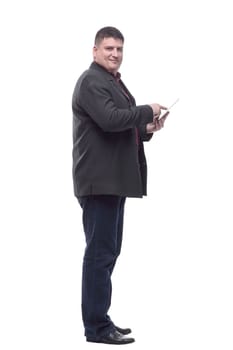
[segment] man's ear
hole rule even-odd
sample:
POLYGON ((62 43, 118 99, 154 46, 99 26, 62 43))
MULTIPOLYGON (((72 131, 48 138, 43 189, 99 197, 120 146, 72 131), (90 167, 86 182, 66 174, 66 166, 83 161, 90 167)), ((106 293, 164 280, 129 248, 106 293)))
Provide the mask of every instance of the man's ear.
POLYGON ((93 57, 95 60, 96 56, 97 48, 95 45, 93 48, 93 57))

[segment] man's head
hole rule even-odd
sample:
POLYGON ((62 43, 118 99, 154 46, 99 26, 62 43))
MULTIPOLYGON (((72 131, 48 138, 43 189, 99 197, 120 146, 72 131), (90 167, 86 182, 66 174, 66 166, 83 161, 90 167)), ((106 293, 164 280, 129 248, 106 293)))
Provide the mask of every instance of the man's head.
POLYGON ((116 74, 122 62, 123 56, 123 50, 124 38, 121 32, 117 29, 113 27, 104 27, 98 31, 95 37, 95 42, 93 50, 93 57, 95 62, 102 66, 111 73, 116 74))

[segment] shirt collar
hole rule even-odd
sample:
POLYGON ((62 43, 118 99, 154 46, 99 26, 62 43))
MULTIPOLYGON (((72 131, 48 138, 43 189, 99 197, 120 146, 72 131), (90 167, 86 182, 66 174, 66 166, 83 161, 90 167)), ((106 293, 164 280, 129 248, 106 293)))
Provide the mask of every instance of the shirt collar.
POLYGON ((121 78, 121 74, 118 72, 117 71, 116 75, 114 75, 112 74, 117 82, 119 82, 121 78))

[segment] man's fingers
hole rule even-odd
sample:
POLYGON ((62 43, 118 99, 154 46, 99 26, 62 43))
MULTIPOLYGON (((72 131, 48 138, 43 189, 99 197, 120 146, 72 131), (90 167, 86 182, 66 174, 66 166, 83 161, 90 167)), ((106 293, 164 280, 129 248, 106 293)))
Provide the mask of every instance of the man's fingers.
POLYGON ((160 109, 167 110, 168 108, 162 105, 160 105, 160 109))

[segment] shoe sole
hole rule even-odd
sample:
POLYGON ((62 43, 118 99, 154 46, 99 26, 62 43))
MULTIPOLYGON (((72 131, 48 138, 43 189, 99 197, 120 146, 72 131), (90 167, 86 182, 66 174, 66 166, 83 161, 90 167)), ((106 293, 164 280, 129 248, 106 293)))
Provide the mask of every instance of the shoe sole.
POLYGON ((124 345, 132 343, 136 342, 134 341, 136 340, 132 338, 132 339, 127 340, 120 342, 122 341, 117 342, 104 340, 99 340, 91 339, 87 338, 86 340, 87 342, 100 343, 105 344, 120 345, 124 345))

